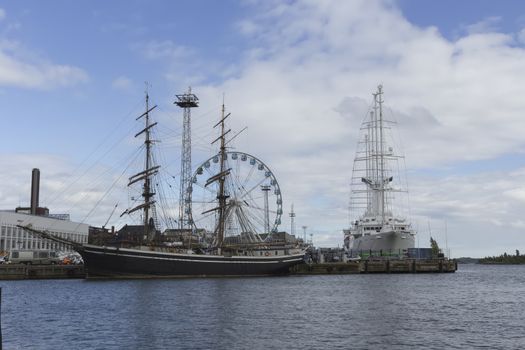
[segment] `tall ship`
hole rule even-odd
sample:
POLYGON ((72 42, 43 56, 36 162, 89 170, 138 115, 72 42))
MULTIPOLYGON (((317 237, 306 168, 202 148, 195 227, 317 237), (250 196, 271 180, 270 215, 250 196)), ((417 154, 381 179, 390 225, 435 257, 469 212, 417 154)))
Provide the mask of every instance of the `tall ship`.
POLYGON ((415 248, 415 232, 407 218, 408 204, 408 193, 404 171, 404 157, 396 153, 392 129, 396 124, 392 121, 385 119, 384 112, 383 88, 380 84, 377 90, 373 95, 373 104, 361 126, 357 149, 352 172, 350 200, 350 228, 344 231, 344 246, 349 256, 354 257, 363 257, 371 255, 380 256, 405 256, 409 248, 415 248))
MULTIPOLYGON (((228 151, 230 139, 226 137, 231 130, 226 130, 225 121, 231 114, 225 114, 225 108, 223 103, 220 119, 215 126, 219 131, 219 137, 211 143, 218 146, 218 153, 197 167, 193 175, 185 169, 186 177, 181 181, 180 214, 176 228, 167 228, 161 233, 159 219, 160 204, 165 201, 157 199, 159 190, 154 179, 160 173, 160 165, 155 163, 152 149, 156 141, 151 134, 157 123, 152 122, 151 113, 156 106, 150 107, 147 93, 145 112, 136 119, 144 121, 144 128, 134 136, 144 138, 144 169, 130 177, 128 186, 140 186, 140 201, 133 207, 125 210, 121 216, 140 215, 141 225, 126 225, 117 232, 112 233, 102 228, 96 243, 78 244, 26 226, 23 228, 46 238, 71 245, 83 258, 88 278, 140 278, 230 276, 254 276, 287 274, 292 266, 303 262, 305 253, 300 243, 284 232, 277 231, 282 211, 282 199, 277 180, 268 167, 257 158, 246 153, 228 151)), ((196 106, 199 100, 191 91, 187 94, 178 95, 180 106, 185 108, 185 119, 189 108, 196 106)))

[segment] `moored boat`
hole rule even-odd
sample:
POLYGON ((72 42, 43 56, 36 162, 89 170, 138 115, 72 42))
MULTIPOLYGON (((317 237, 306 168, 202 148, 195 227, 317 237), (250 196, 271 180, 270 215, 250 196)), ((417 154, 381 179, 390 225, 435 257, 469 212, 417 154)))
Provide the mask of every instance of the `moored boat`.
POLYGON ((88 277, 110 277, 114 278, 123 277, 143 278, 170 277, 204 277, 276 275, 289 274, 289 268, 303 261, 304 253, 280 255, 281 256, 269 255, 254 256, 203 254, 176 253, 153 248, 147 246, 131 248, 122 248, 106 246, 82 245, 78 251, 82 256, 87 269, 88 277))
POLYGON ((361 132, 353 168, 351 187, 350 207, 352 222, 349 229, 344 230, 344 246, 350 256, 379 255, 387 255, 402 256, 406 255, 409 248, 414 248, 415 242, 415 233, 406 217, 400 215, 401 204, 398 197, 406 196, 407 191, 401 178, 399 162, 404 157, 395 153, 394 145, 389 143, 386 136, 391 130, 394 123, 385 119, 383 113, 383 90, 381 84, 374 95, 374 103, 372 109, 365 119, 361 126, 361 132))
MULTIPOLYGON (((216 171, 205 182, 206 191, 215 193, 212 199, 206 202, 212 206, 205 211, 207 221, 212 217, 217 220, 206 228, 199 228, 194 221, 195 215, 181 210, 180 223, 184 222, 187 227, 181 224, 178 230, 170 229, 188 237, 188 244, 175 245, 167 237, 168 229, 161 233, 159 229, 153 179, 160 170, 160 165, 154 163, 152 148, 154 141, 151 136, 151 130, 158 124, 151 122, 150 114, 157 106, 149 107, 149 97, 146 93, 146 111, 136 119, 143 119, 146 125, 135 137, 144 136, 145 168, 129 178, 128 187, 140 184, 142 201, 134 207, 126 210, 121 216, 141 213, 142 225, 126 226, 116 233, 110 234, 104 229, 99 229, 109 238, 93 244, 80 244, 62 239, 44 232, 38 232, 28 227, 23 227, 46 238, 69 244, 82 256, 88 278, 149 278, 172 277, 245 276, 278 275, 287 274, 292 266, 303 262, 305 253, 300 245, 287 239, 287 234, 275 230, 280 221, 280 212, 274 226, 270 227, 268 193, 271 189, 277 196, 276 202, 281 205, 281 195, 275 178, 264 164, 254 157, 240 152, 231 154, 226 151, 226 139, 225 120, 228 116, 223 105, 220 121, 216 124, 220 129, 220 136, 214 142, 219 141, 219 152, 212 159, 216 160, 216 171), (228 157, 246 161, 251 168, 249 178, 253 176, 254 171, 261 171, 263 175, 250 192, 234 193, 242 187, 233 183, 240 180, 226 164, 228 157), (252 192, 256 188, 261 189, 264 199, 264 208, 254 202, 252 192), (202 236, 209 237, 206 244, 192 244, 196 237, 200 240, 202 236), (261 218, 253 218, 253 213, 248 213, 250 208, 261 214, 261 218), (234 224, 238 223, 233 235, 227 236, 234 224), (257 231, 257 223, 249 223, 250 219, 263 223, 257 231)), ((191 200, 192 188, 183 188, 184 201, 191 200)), ((197 175, 202 175, 203 170, 200 166, 191 183, 197 183, 197 175)), ((195 99, 194 95, 188 93, 185 98, 195 99)), ((207 172, 213 171, 208 164, 207 172)), ((246 187, 248 179, 242 181, 246 187)))

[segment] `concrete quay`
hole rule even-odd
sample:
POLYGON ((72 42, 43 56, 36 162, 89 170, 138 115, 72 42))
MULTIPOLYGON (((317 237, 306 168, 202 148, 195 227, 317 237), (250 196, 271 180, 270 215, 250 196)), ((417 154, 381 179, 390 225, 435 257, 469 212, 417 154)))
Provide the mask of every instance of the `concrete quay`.
POLYGON ((84 265, 36 265, 14 264, 0 264, 0 280, 10 280, 33 279, 60 279, 81 278, 85 278, 84 265))
MULTIPOLYGON (((385 259, 383 260, 366 260, 342 262, 320 263, 307 263, 294 266, 290 270, 290 275, 311 275, 344 274, 419 273, 454 273, 457 269, 457 261, 449 259, 428 259, 430 260, 407 259, 391 260, 385 259)), ((35 265, 13 264, 2 264, 0 267, 0 280, 44 279, 67 279, 76 278, 80 279, 85 278, 85 270, 83 265, 35 265)))
POLYGON ((454 273, 457 269, 457 261, 449 259, 401 259, 397 260, 389 259, 382 259, 380 260, 367 260, 327 263, 308 263, 297 265, 291 268, 290 273, 293 275, 310 275, 333 274, 357 274, 380 273, 454 273))

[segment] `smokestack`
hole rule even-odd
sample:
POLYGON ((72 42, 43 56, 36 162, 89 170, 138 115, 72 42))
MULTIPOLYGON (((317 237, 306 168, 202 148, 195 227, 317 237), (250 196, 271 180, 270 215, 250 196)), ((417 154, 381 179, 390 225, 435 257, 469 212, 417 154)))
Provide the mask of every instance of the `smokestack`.
POLYGON ((35 168, 32 171, 31 193, 31 206, 30 210, 32 215, 36 215, 37 213, 37 209, 39 206, 39 191, 40 173, 39 169, 35 168))

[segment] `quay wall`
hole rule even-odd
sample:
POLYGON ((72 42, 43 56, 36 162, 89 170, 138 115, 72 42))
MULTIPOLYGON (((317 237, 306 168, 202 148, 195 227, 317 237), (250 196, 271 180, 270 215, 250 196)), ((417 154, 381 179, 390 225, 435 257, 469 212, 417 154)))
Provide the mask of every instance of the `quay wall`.
POLYGON ((0 280, 38 279, 57 279, 80 278, 85 278, 84 265, 35 265, 13 264, 0 264, 0 280))
POLYGON ((307 263, 294 266, 290 269, 290 273, 294 275, 336 274, 356 274, 379 273, 454 273, 457 269, 457 261, 449 259, 432 259, 424 260, 412 259, 390 260, 386 259, 384 260, 367 260, 331 263, 307 263))
MULTIPOLYGON (((448 259, 432 259, 428 260, 406 259, 399 260, 368 260, 328 263, 306 263, 294 266, 290 270, 290 275, 314 275, 337 274, 410 273, 454 273, 457 269, 457 261, 448 259)), ((85 271, 83 265, 34 265, 12 264, 0 264, 0 280, 39 279, 54 279, 85 278, 85 271)))

